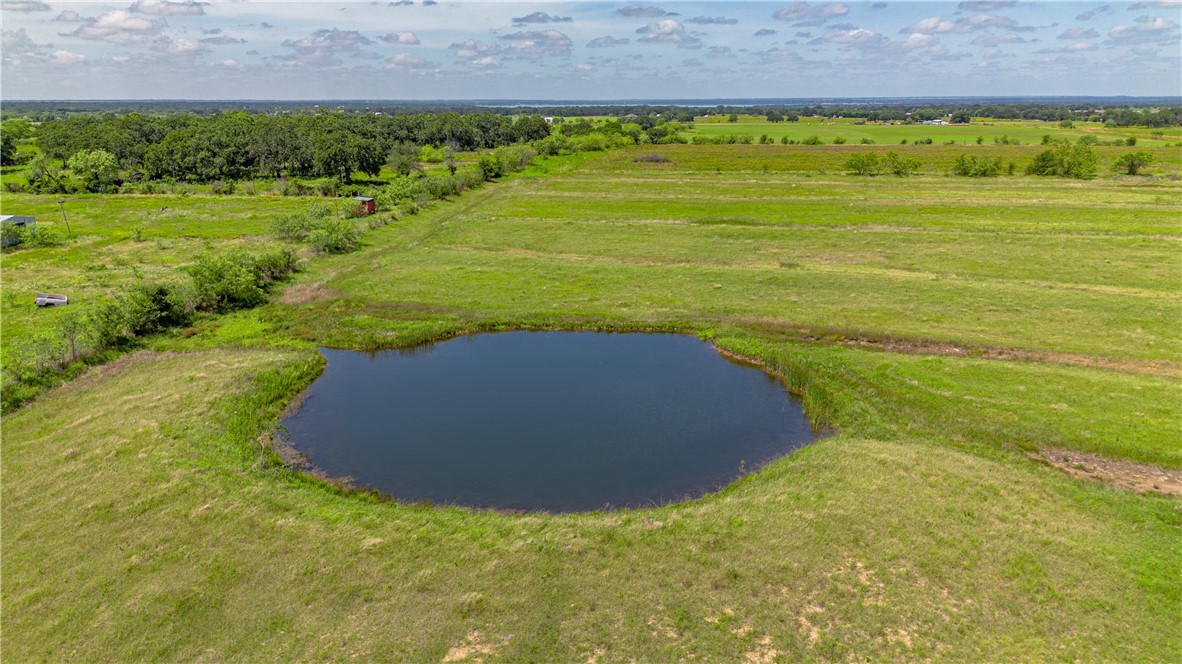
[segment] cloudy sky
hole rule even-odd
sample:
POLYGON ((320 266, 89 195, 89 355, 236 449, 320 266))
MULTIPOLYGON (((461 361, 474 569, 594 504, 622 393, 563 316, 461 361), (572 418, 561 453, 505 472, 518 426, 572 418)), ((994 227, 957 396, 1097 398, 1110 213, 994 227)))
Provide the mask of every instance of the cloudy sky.
POLYGON ((1177 0, 1148 0, 1120 3, 981 0, 958 2, 887 1, 836 3, 788 2, 466 2, 421 0, 336 2, 152 0, 80 2, 8 0, 0 1, 3 34, 0 99, 616 99, 859 96, 1040 95, 1182 95, 1182 7, 1177 0))

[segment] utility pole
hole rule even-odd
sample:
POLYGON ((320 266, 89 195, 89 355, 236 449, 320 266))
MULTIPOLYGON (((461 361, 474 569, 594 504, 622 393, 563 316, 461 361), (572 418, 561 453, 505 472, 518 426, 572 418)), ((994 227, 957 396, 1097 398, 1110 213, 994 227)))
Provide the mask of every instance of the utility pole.
POLYGON ((167 206, 161 208, 161 212, 166 212, 168 215, 177 231, 178 235, 179 236, 183 237, 183 234, 180 228, 175 219, 175 217, 167 206))
POLYGON ((72 238, 72 231, 69 226, 65 211, 64 210, 64 205, 65 199, 60 199, 56 202, 58 202, 64 224, 66 225, 68 232, 72 238))

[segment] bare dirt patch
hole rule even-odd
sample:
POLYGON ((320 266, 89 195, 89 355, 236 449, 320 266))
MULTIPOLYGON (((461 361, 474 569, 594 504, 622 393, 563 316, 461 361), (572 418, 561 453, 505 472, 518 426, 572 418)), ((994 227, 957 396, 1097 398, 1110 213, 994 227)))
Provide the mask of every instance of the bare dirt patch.
POLYGON ((1140 492, 1156 493, 1178 497, 1182 497, 1182 470, 1168 469, 1150 465, 1109 459, 1097 455, 1058 449, 1045 449, 1035 458, 1040 458, 1063 470, 1072 476, 1099 481, 1109 485, 1140 492))
POLYGON ((482 662, 484 657, 493 655, 498 645, 503 645, 508 639, 503 639, 496 643, 486 642, 480 631, 473 631, 468 633, 463 643, 449 649, 442 661, 446 663, 467 661, 482 662))
POLYGON ((301 305, 313 302, 335 299, 339 297, 338 293, 324 284, 320 283, 302 284, 290 286, 279 296, 278 301, 285 304, 296 305, 301 305))

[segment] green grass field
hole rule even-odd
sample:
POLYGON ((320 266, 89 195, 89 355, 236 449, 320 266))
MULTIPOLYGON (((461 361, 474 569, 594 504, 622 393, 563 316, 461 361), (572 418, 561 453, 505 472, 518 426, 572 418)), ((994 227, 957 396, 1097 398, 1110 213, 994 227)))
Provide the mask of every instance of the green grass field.
MULTIPOLYGON (((1041 449, 1066 449, 1171 469, 1182 468, 1179 436, 1182 395, 1182 189, 1176 156, 1155 163, 1155 177, 1138 179, 954 178, 935 165, 913 178, 862 178, 840 173, 843 146, 660 146, 556 160, 370 232, 360 253, 313 259, 277 299, 262 308, 203 320, 189 337, 166 336, 5 416, 2 426, 3 651, 14 661, 65 659, 527 661, 773 661, 871 659, 1174 661, 1182 645, 1181 523, 1178 499, 1075 479, 1034 456, 1041 449), (460 333, 514 328, 684 331, 764 363, 803 396, 806 412, 839 432, 698 501, 650 509, 568 515, 514 514, 382 502, 266 464, 264 432, 323 365, 316 344, 372 349, 460 333), (668 163, 634 163, 650 152, 666 156, 668 163)), ((87 283, 85 262, 108 264, 117 285, 135 277, 116 257, 166 274, 197 248, 264 242, 265 218, 289 209, 287 199, 191 197, 182 202, 113 198, 71 203, 81 240, 61 248, 4 253, 4 304, 38 272, 87 283), (186 207, 196 239, 169 235, 170 222, 112 213, 119 206, 186 207), (212 216, 237 220, 238 233, 202 220, 212 216), (138 244, 130 235, 139 224, 159 235, 138 244)), ((41 313, 4 308, 4 346, 20 339, 41 313)), ((51 200, 5 195, 9 205, 56 208, 51 200)), ((944 146, 905 146, 933 165, 944 146)))
POLYGON ((897 144, 906 139, 909 143, 927 138, 940 145, 951 140, 960 146, 975 145, 977 137, 983 137, 985 145, 993 144, 995 139, 1006 137, 1017 140, 1024 145, 1038 145, 1047 134, 1054 139, 1075 142, 1083 136, 1093 136, 1104 143, 1118 139, 1136 138, 1138 147, 1161 147, 1182 141, 1182 130, 1177 127, 1157 129, 1140 127, 1110 128, 1098 123, 1078 122, 1071 128, 1060 128, 1057 123, 1038 121, 1002 120, 976 118, 970 125, 889 125, 884 123, 866 122, 850 118, 833 119, 805 117, 796 122, 769 123, 764 117, 741 116, 732 124, 725 115, 697 119, 694 124, 695 133, 704 136, 733 135, 748 135, 756 137, 766 134, 778 142, 781 137, 799 140, 815 135, 829 145, 837 137, 845 138, 848 144, 858 144, 864 138, 886 145, 897 144))

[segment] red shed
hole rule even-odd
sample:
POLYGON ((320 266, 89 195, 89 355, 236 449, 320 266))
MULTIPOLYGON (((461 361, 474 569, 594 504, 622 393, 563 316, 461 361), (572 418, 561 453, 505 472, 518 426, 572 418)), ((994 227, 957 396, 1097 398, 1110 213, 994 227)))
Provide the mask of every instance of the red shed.
POLYGON ((359 207, 363 208, 366 214, 374 214, 376 210, 374 198, 359 196, 353 198, 359 203, 359 207))

